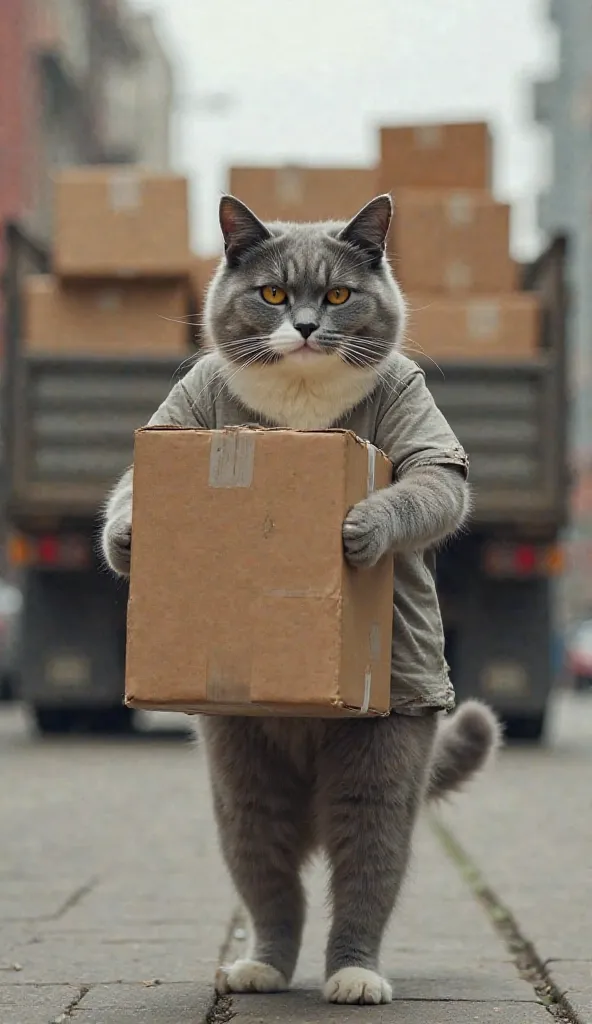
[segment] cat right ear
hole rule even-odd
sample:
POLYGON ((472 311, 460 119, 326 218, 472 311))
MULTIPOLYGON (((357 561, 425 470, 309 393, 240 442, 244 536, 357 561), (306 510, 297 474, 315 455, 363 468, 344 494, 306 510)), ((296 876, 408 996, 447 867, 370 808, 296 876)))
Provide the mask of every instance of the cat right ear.
POLYGON ((231 266, 237 266, 242 256, 249 250, 270 238, 271 234, 265 226, 247 206, 231 195, 224 195, 220 201, 219 214, 220 224, 224 240, 224 247, 227 263, 231 266))

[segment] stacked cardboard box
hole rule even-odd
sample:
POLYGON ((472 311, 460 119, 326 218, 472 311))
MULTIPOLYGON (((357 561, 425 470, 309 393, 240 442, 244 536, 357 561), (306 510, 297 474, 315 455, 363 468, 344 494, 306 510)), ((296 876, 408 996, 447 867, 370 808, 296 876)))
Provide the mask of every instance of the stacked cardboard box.
POLYGON ((518 294, 518 268, 510 254, 510 208, 505 204, 496 202, 492 194, 492 139, 487 125, 482 122, 386 128, 381 129, 380 189, 394 194, 396 213, 388 254, 408 299, 411 315, 408 333, 411 350, 424 349, 427 356, 466 359, 527 358, 535 354, 540 330, 538 303, 534 297, 518 294))
POLYGON ((216 256, 202 257, 194 256, 192 260, 191 271, 191 281, 192 291, 198 310, 203 310, 206 292, 221 259, 221 255, 216 256))
POLYGON ((190 263, 187 180, 173 175, 156 175, 139 168, 90 167, 65 170, 55 180, 55 213, 54 276, 28 278, 25 297, 26 340, 30 351, 37 352, 153 355, 159 354, 183 357, 188 345, 189 331, 185 318, 188 309, 190 263))
POLYGON ((377 194, 377 174, 374 168, 286 167, 235 167, 230 170, 230 192, 247 204, 263 220, 295 221, 338 220, 349 218, 362 206, 377 194))
POLYGON ((505 293, 516 290, 517 268, 510 255, 510 207, 504 204, 496 203, 485 190, 458 190, 434 191, 404 190, 395 195, 396 215, 390 242, 390 253, 396 264, 399 278, 405 291, 464 293, 486 292, 505 293))
POLYGON ((414 126, 383 127, 380 131, 380 160, 379 181, 382 192, 402 188, 459 189, 490 189, 492 173, 492 141, 488 125, 481 122, 452 124, 429 124, 414 126))

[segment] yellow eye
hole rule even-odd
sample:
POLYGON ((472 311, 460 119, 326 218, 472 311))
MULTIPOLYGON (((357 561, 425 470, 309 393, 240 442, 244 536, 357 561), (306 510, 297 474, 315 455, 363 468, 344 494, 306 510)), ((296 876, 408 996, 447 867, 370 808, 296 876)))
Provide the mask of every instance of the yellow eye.
POLYGON ((347 301, 351 294, 350 289, 343 287, 336 287, 327 292, 326 297, 327 302, 332 305, 341 305, 347 301))
POLYGON ((279 305, 284 303, 287 297, 286 292, 282 289, 275 286, 268 285, 261 288, 261 297, 268 303, 274 305, 279 305))

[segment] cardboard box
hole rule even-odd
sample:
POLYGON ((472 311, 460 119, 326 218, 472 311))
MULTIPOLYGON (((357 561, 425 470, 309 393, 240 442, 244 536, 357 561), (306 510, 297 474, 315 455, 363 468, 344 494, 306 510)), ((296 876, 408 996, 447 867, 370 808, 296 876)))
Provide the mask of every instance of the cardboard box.
POLYGON ((491 189, 492 172, 492 145, 488 124, 480 122, 450 124, 427 124, 418 126, 384 127, 380 129, 380 152, 379 191, 388 192, 402 187, 415 188, 420 187, 449 189, 460 188, 491 189))
POLYGON ((109 167, 73 168, 62 172, 55 178, 55 235, 54 268, 57 274, 63 277, 111 278, 116 277, 188 277, 190 263, 187 179, 171 175, 157 175, 137 167, 109 167))
POLYGON ((377 194, 377 174, 374 168, 287 167, 235 167, 230 170, 230 192, 253 209, 257 216, 266 221, 280 220, 315 221, 348 219, 377 194))
POLYGON ((192 289, 199 309, 203 308, 206 290, 221 260, 221 255, 216 256, 204 257, 194 256, 192 261, 191 270, 191 279, 192 289))
POLYGON ((466 299, 414 293, 407 296, 409 307, 409 324, 406 332, 407 342, 405 350, 410 357, 420 359, 424 355, 437 361, 445 359, 456 360, 519 361, 537 356, 541 327, 541 309, 537 297, 530 293, 516 293, 512 295, 482 295, 466 299))
POLYGON ((315 716, 381 715, 389 712, 393 585, 393 558, 386 557, 372 570, 355 570, 345 563, 342 546, 342 522, 348 510, 375 488, 386 486, 392 479, 392 465, 384 455, 346 431, 309 432, 231 428, 220 431, 152 427, 135 434, 132 562, 128 619, 126 698, 128 706, 220 714, 315 716))
POLYGON ((517 265, 510 255, 510 206, 495 202, 486 191, 462 190, 441 192, 403 190, 396 196, 396 213, 389 241, 389 255, 404 291, 469 293, 510 292, 516 290, 518 279, 517 265))
POLYGON ((188 287, 182 283, 163 283, 125 282, 108 285, 81 283, 63 285, 53 276, 34 275, 27 278, 24 291, 25 341, 28 352, 87 354, 157 354, 183 357, 188 350, 189 328, 184 319, 187 313, 188 287))

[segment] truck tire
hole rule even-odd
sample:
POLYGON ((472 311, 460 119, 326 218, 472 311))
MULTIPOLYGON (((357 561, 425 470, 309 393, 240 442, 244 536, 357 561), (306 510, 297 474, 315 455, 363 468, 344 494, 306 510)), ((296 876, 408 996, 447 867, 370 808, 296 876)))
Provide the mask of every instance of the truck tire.
POLYGON ((70 708, 65 708, 52 706, 34 705, 30 709, 37 732, 42 735, 63 735, 74 732, 77 720, 77 713, 70 708))
POLYGON ((111 735, 125 735, 133 732, 135 723, 133 710, 121 705, 102 707, 90 709, 86 712, 86 717, 89 731, 94 734, 111 735))
POLYGON ((519 714, 506 716, 503 721, 504 727, 504 737, 510 741, 534 743, 540 743, 544 736, 546 716, 546 709, 539 712, 535 712, 531 714, 519 714))
POLYGON ((134 728, 134 718, 132 710, 120 705, 101 707, 69 707, 33 705, 31 711, 38 734, 45 735, 86 734, 105 735, 119 735, 130 734, 134 728))

